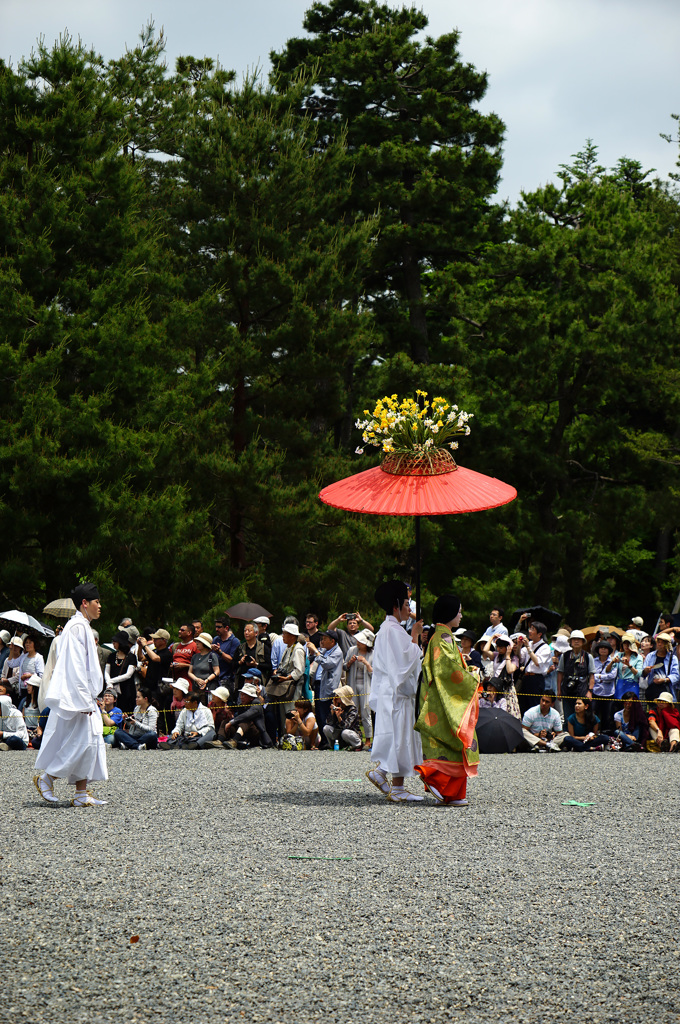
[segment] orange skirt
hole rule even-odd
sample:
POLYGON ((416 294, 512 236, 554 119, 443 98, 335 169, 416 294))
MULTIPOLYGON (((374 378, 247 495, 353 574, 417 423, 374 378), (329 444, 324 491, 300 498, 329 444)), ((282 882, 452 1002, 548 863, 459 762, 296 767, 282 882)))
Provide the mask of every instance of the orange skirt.
POLYGON ((436 759, 430 759, 414 767, 426 784, 434 786, 442 796, 446 803, 465 798, 468 774, 477 774, 476 765, 466 767, 463 763, 436 759))

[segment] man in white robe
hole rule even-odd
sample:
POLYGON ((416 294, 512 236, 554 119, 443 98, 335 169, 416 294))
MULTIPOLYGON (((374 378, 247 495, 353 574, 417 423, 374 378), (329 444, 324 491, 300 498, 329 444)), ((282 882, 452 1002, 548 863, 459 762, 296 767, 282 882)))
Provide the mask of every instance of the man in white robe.
POLYGON ((420 736, 415 731, 415 701, 423 653, 417 643, 423 627, 422 621, 414 622, 410 637, 401 624, 409 619, 410 611, 407 586, 400 581, 391 581, 380 585, 374 598, 387 613, 386 617, 375 638, 371 692, 369 703, 376 716, 371 758, 377 763, 377 767, 366 772, 366 776, 391 802, 414 802, 424 799, 404 789, 404 778, 416 775, 414 765, 420 763, 423 757, 420 736), (392 775, 391 786, 387 778, 388 773, 392 775))
POLYGON ((97 806, 108 802, 93 797, 87 790, 88 782, 108 779, 102 729, 102 719, 96 700, 103 685, 94 637, 90 623, 101 615, 101 606, 98 590, 94 584, 86 583, 78 586, 71 594, 77 609, 76 613, 67 623, 58 641, 56 662, 45 695, 45 704, 51 709, 35 766, 34 784, 43 798, 52 804, 57 802, 53 787, 55 779, 62 778, 77 787, 72 805, 76 807, 97 806))

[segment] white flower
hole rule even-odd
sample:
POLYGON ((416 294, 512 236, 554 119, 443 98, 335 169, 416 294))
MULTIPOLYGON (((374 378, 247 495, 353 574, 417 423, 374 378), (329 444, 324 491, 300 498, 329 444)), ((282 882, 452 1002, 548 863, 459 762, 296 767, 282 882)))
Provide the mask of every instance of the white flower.
POLYGON ((355 454, 363 454, 364 452, 364 448, 358 447, 355 450, 355 454))
POLYGON ((457 449, 459 447, 458 442, 450 442, 449 445, 449 447, 453 450, 457 449))

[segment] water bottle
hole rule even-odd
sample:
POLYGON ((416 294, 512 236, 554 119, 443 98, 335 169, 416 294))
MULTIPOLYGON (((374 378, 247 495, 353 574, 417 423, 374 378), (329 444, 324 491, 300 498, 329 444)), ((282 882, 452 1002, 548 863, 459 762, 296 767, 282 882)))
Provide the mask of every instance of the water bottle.
POLYGON ((333 746, 334 751, 339 751, 339 742, 337 738, 336 738, 334 742, 334 748, 333 746))

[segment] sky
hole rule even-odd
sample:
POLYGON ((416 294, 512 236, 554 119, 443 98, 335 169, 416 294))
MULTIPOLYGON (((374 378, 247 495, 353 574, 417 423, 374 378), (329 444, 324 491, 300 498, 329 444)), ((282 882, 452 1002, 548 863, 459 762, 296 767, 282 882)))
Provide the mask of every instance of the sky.
MULTIPOLYGON (((506 125, 503 174, 497 197, 515 203, 521 191, 530 191, 555 178, 555 172, 591 139, 598 146, 600 162, 611 168, 622 155, 640 161, 645 170, 654 168, 661 178, 675 168, 679 147, 660 138, 661 132, 677 137, 677 125, 670 114, 680 112, 680 63, 677 58, 680 35, 680 2, 674 0, 505 0, 415 0, 429 18, 428 33, 434 37, 456 29, 461 33, 459 46, 462 59, 489 74, 489 88, 479 109, 497 113, 506 125)), ((48 47, 65 30, 110 60, 136 44, 142 27, 149 19, 165 31, 169 67, 179 54, 218 58, 222 66, 243 73, 258 66, 267 72, 269 51, 280 50, 289 38, 303 34, 302 19, 312 0, 146 0, 147 9, 136 0, 0 0, 0 58, 16 67, 42 35, 48 47)))

